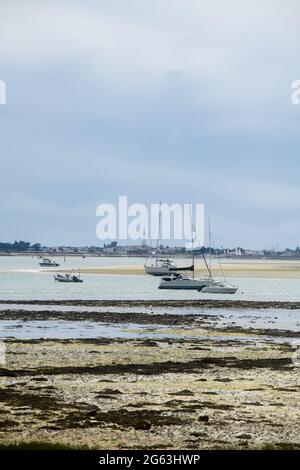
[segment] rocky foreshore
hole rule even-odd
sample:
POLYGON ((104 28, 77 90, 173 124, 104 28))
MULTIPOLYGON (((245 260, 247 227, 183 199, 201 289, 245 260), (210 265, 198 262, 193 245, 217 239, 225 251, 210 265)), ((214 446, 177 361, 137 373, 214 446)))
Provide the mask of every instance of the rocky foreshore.
MULTIPOLYGON (((240 448, 245 449, 278 448, 300 448, 300 391, 298 362, 293 360, 296 346, 276 339, 288 335, 289 331, 256 329, 230 328, 216 329, 212 319, 206 311, 206 316, 159 314, 154 310, 151 315, 137 312, 133 322, 150 324, 151 340, 144 329, 142 338, 131 339, 111 338, 6 340, 6 364, 0 365, 0 443, 21 443, 34 441, 104 449, 195 449, 240 448), (164 339, 160 337, 163 328, 164 339)), ((79 322, 86 319, 86 315, 99 316, 101 321, 121 322, 121 315, 127 321, 135 313, 109 312, 10 311, 1 311, 0 318, 24 320, 59 318, 67 316, 79 322)), ((131 327, 123 323, 124 332, 131 327)))

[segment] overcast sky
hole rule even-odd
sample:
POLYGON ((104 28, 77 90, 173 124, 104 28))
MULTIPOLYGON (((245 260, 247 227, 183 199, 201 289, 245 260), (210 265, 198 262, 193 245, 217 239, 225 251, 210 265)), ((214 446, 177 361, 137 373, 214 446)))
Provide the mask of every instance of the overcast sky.
POLYGON ((300 245, 300 107, 291 103, 291 82, 300 78, 300 4, 299 0, 43 0, 0 0, 0 79, 5 81, 7 89, 7 105, 0 105, 0 228, 0 241, 25 240, 50 244, 99 244, 95 235, 97 205, 102 202, 116 202, 119 195, 127 194, 130 202, 200 202, 205 204, 206 216, 210 216, 216 245, 267 248, 300 245))

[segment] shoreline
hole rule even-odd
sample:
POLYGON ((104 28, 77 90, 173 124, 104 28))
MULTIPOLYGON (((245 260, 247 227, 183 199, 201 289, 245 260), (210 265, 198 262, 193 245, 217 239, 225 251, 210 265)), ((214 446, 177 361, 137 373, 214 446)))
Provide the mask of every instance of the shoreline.
MULTIPOLYGON (((48 251, 46 252, 8 252, 10 253, 0 252, 0 257, 19 257, 41 258, 45 257, 70 258, 94 258, 99 259, 108 258, 117 259, 115 258, 124 259, 129 258, 127 259, 137 258, 144 259, 148 258, 148 253, 123 254, 125 255, 107 253, 99 255, 85 252, 69 253, 60 253, 53 251, 48 251)), ((282 261, 286 262, 293 261, 300 261, 300 256, 265 256, 255 255, 251 256, 247 255, 218 256, 212 255, 213 262, 219 258, 222 260, 241 261, 254 261, 252 262, 261 261, 282 261)), ((190 255, 185 256, 181 253, 177 254, 171 253, 166 254, 161 254, 160 258, 186 259, 190 259, 190 255)), ((202 259, 202 255, 196 255, 195 259, 202 259)))
POLYGON ((51 299, 47 300, 36 299, 28 300, 17 300, 7 299, 9 300, 0 299, 0 305, 32 305, 65 306, 121 307, 169 307, 173 308, 180 307, 184 308, 195 307, 199 308, 230 309, 275 309, 300 310, 300 302, 294 301, 278 301, 234 300, 203 299, 197 300, 163 300, 159 299, 155 300, 104 300, 86 299, 88 300, 73 299, 55 300, 51 299))

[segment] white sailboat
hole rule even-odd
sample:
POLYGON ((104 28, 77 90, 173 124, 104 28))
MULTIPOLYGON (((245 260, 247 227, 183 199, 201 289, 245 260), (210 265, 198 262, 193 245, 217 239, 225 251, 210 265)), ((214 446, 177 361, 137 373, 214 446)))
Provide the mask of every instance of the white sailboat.
POLYGON ((207 278, 196 278, 187 276, 180 274, 174 274, 167 277, 163 277, 159 285, 159 289, 187 290, 193 290, 202 291, 202 289, 209 285, 211 279, 207 278))
POLYGON ((177 267, 173 261, 169 259, 160 259, 156 257, 155 261, 151 264, 145 264, 145 272, 148 274, 156 276, 163 276, 171 273, 174 271, 176 271, 177 267))
POLYGON ((168 259, 160 258, 159 255, 159 247, 161 227, 161 202, 159 208, 159 215, 158 232, 157 239, 156 248, 155 252, 150 254, 150 256, 146 259, 144 267, 146 274, 157 276, 162 276, 170 274, 176 272, 178 267, 176 265, 172 260, 168 259), (154 259, 153 257, 154 254, 154 259))
POLYGON ((167 277, 163 277, 159 285, 159 289, 189 290, 193 290, 202 291, 202 289, 209 286, 211 282, 211 274, 205 258, 204 254, 202 250, 202 255, 204 259, 206 267, 209 273, 209 277, 195 278, 194 273, 194 247, 193 249, 194 234, 195 230, 192 224, 192 265, 190 269, 193 273, 192 277, 176 273, 172 275, 167 277))
MULTIPOLYGON (((193 276, 191 277, 185 276, 177 273, 167 277, 163 277, 159 286, 160 289, 173 289, 196 290, 202 293, 221 294, 234 294, 238 289, 238 287, 227 283, 219 260, 219 264, 223 274, 224 280, 220 281, 213 278, 211 266, 211 238, 210 221, 209 226, 210 261, 208 265, 205 255, 201 248, 201 253, 208 273, 208 277, 198 278, 194 278, 194 251, 192 247, 192 260, 193 276)), ((192 232, 194 237, 195 230, 192 224, 192 232)), ((193 237, 192 239, 192 246, 193 244, 193 237)))
POLYGON ((234 286, 222 281, 212 280, 212 281, 209 285, 204 287, 201 291, 202 293, 223 294, 233 294, 237 292, 238 288, 237 286, 234 286))
POLYGON ((238 286, 233 286, 235 285, 228 284, 225 278, 224 272, 222 268, 220 260, 218 260, 219 262, 220 269, 222 273, 224 281, 221 281, 213 279, 211 265, 211 254, 212 256, 211 250, 212 238, 210 224, 210 219, 208 220, 209 230, 209 238, 210 260, 210 265, 209 269, 211 278, 211 282, 210 285, 204 287, 201 291, 202 293, 221 294, 233 294, 237 292, 238 288, 238 286))

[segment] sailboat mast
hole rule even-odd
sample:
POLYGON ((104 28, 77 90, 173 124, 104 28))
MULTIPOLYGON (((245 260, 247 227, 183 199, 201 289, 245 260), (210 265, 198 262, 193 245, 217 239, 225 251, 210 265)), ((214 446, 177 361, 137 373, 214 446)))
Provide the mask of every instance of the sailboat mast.
POLYGON ((191 247, 192 245, 192 268, 193 266, 192 274, 194 280, 195 274, 195 268, 194 264, 195 262, 194 245, 194 232, 196 236, 196 232, 194 227, 192 213, 192 207, 190 204, 190 220, 192 232, 191 247))
POLYGON ((212 274, 208 264, 204 253, 203 248, 201 248, 201 252, 203 259, 205 263, 205 265, 209 274, 209 275, 212 280, 212 274))
MULTIPOLYGON (((212 274, 209 266, 206 259, 203 249, 203 247, 201 247, 201 253, 207 270, 211 279, 212 279, 212 274)), ((195 230, 194 225, 192 225, 193 233, 195 232, 195 234, 198 240, 197 234, 195 230)), ((193 244, 193 240, 192 238, 192 242, 193 244)))
POLYGON ((211 264, 212 260, 211 259, 212 255, 211 238, 211 233, 210 218, 208 218, 209 235, 209 249, 210 259, 209 263, 210 273, 211 271, 211 264))
POLYGON ((161 201, 159 204, 159 213, 158 230, 157 244, 156 249, 156 266, 157 268, 158 260, 159 243, 160 239, 161 225, 161 201))
POLYGON ((195 277, 195 273, 194 260, 195 256, 194 255, 194 228, 192 223, 192 260, 193 272, 192 270, 193 274, 193 278, 195 277))

